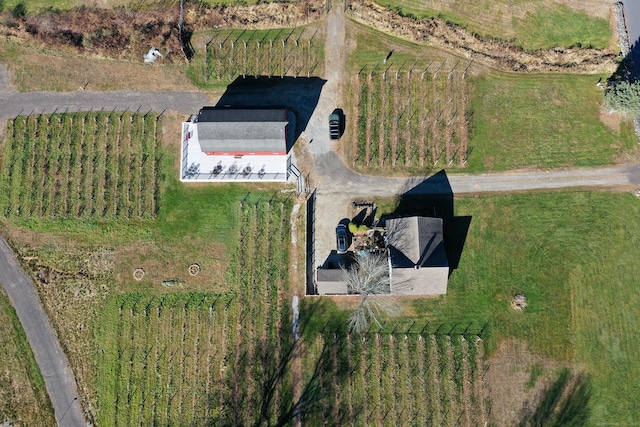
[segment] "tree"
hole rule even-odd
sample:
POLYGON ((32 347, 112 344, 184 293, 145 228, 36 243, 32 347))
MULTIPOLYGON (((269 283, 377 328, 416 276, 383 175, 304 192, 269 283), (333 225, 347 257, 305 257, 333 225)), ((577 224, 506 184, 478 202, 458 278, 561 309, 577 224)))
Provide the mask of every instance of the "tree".
POLYGON ((622 113, 626 113, 635 116, 640 115, 640 82, 619 81, 615 83, 615 85, 607 90, 604 96, 605 104, 612 110, 622 113))
POLYGON ((344 279, 350 294, 359 294, 361 298, 360 304, 349 317, 348 327, 351 332, 363 332, 371 322, 379 323, 377 316, 382 313, 389 315, 398 314, 399 308, 384 295, 389 294, 390 286, 389 264, 386 256, 370 254, 364 257, 359 257, 356 263, 344 271, 344 279))

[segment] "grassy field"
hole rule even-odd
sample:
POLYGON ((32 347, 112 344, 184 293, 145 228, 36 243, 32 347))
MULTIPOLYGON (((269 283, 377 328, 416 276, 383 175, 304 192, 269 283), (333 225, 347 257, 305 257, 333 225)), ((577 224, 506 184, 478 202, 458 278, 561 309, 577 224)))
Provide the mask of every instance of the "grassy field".
POLYGON ((31 425, 50 426, 56 425, 53 409, 46 391, 44 381, 35 360, 19 320, 6 295, 0 291, 0 420, 14 426, 27 426, 31 425))
POLYGON ((91 57, 80 55, 77 51, 70 49, 53 50, 32 42, 8 39, 0 46, 0 62, 7 64, 11 72, 15 87, 18 91, 75 91, 81 89, 98 91, 115 90, 194 90, 195 88, 187 74, 187 68, 181 64, 164 64, 158 63, 151 66, 143 63, 141 56, 139 62, 124 60, 91 57))
POLYGON ((91 218, 101 217, 148 218, 156 216, 159 204, 160 182, 159 170, 162 157, 157 146, 159 118, 156 114, 110 113, 85 113, 30 116, 20 116, 9 121, 1 165, 0 178, 5 189, 0 200, 0 208, 5 216, 68 218, 80 217, 91 218))
POLYGON ((545 169, 569 166, 593 166, 611 164, 619 154, 636 152, 636 138, 630 121, 624 121, 613 129, 604 124, 599 118, 602 93, 595 85, 598 80, 598 76, 554 75, 515 75, 493 74, 473 79, 474 95, 471 102, 472 121, 471 143, 473 151, 469 158, 469 169, 475 171, 502 170, 532 167, 545 169))
POLYGON ((631 423, 640 409, 637 403, 629 401, 628 396, 638 390, 636 379, 640 376, 635 356, 640 350, 635 338, 635 330, 640 321, 640 298, 634 288, 640 269, 636 262, 640 229, 636 219, 640 211, 638 199, 631 195, 581 192, 468 198, 456 199, 456 215, 470 215, 472 220, 459 267, 450 278, 448 296, 434 299, 415 300, 409 313, 433 323, 450 322, 461 324, 491 322, 496 342, 489 345, 491 352, 502 340, 513 338, 527 342, 535 352, 584 370, 592 377, 591 421, 589 425, 600 425, 607 422, 631 423), (526 294, 529 304, 522 313, 510 308, 511 298, 517 294, 526 294))
POLYGON ((482 36, 512 41, 517 45, 529 50, 557 47, 581 46, 586 47, 605 48, 610 46, 612 34, 608 21, 608 9, 597 5, 587 5, 579 4, 571 8, 557 2, 550 2, 542 0, 520 1, 515 3, 507 0, 479 1, 473 0, 455 0, 451 1, 433 0, 377 0, 380 4, 417 17, 439 17, 462 26, 482 36), (594 9, 590 16, 584 10, 590 7, 594 9))

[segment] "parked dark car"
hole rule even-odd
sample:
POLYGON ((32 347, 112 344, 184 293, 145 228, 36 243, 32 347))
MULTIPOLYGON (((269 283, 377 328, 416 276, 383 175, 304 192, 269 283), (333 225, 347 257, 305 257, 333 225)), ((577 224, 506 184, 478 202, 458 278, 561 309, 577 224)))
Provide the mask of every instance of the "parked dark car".
POLYGON ((330 135, 331 139, 339 139, 341 136, 344 129, 344 114, 342 109, 335 109, 329 117, 329 125, 330 135))
POLYGON ((343 224, 339 224, 336 229, 337 249, 337 254, 346 254, 348 246, 347 241, 347 227, 343 224))

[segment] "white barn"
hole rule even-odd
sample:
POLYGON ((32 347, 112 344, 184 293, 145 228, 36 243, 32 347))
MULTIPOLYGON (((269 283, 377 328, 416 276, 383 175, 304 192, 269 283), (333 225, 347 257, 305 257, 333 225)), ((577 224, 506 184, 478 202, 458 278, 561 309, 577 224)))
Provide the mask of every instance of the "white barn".
POLYGON ((180 180, 186 182, 195 181, 216 182, 239 181, 287 181, 289 151, 293 144, 293 134, 290 130, 294 124, 294 115, 285 108, 230 108, 204 107, 198 114, 182 124, 182 143, 180 180))

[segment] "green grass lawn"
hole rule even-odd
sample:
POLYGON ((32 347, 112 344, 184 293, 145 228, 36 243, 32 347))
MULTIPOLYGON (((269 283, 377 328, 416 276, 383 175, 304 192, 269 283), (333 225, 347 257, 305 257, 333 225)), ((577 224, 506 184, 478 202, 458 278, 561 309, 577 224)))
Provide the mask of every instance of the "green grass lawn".
POLYGON ((559 4, 547 6, 541 0, 519 1, 515 2, 506 0, 481 1, 477 0, 461 0, 442 2, 435 0, 378 0, 379 4, 398 10, 405 14, 420 17, 439 17, 462 26, 482 36, 512 41, 517 45, 530 50, 541 49, 560 46, 564 47, 575 46, 593 47, 602 49, 608 46, 612 36, 608 21, 603 18, 597 18, 559 4))
POLYGON ((618 132, 606 126, 599 118, 602 93, 595 85, 599 76, 559 75, 518 75, 492 74, 474 79, 475 92, 471 106, 473 114, 470 145, 474 148, 469 160, 469 171, 503 170, 530 167, 546 169, 568 166, 593 166, 611 164, 617 155, 636 149, 637 138, 633 134, 632 123, 623 121, 618 132))
POLYGON ((434 324, 461 324, 491 322, 494 341, 498 342, 509 337, 524 340, 539 354, 569 363, 591 375, 593 391, 590 407, 592 414, 590 425, 601 425, 606 422, 631 423, 640 409, 640 404, 627 398, 639 391, 640 366, 636 361, 640 346, 635 337, 640 321, 640 296, 636 288, 640 274, 640 265, 637 261, 640 244, 640 201, 632 195, 582 192, 556 192, 543 194, 464 198, 456 200, 456 215, 471 215, 472 219, 459 267, 450 277, 448 294, 442 297, 414 301, 413 306, 418 318, 430 320, 434 324), (522 313, 510 308, 511 298, 517 294, 525 294, 529 304, 522 313))
POLYGON ((7 422, 6 425, 30 425, 51 426, 56 425, 54 416, 54 412, 45 388, 45 384, 19 320, 6 295, 0 290, 0 420, 7 422))

